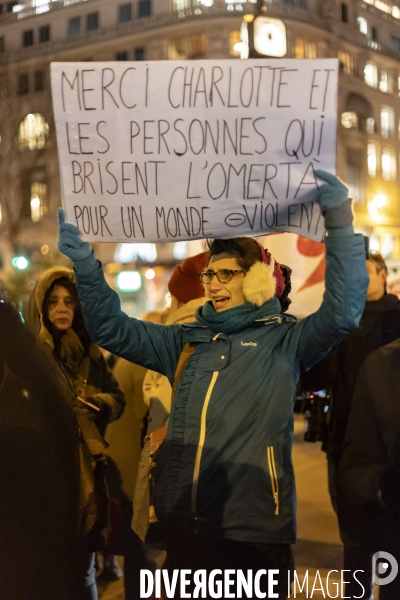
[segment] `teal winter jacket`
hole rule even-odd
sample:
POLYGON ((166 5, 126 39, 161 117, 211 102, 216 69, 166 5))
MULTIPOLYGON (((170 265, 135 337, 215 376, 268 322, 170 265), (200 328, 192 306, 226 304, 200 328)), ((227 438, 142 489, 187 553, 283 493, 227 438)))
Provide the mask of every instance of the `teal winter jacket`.
POLYGON ((117 355, 167 376, 172 383, 179 356, 186 342, 194 345, 194 351, 182 375, 175 395, 166 439, 163 445, 157 468, 154 504, 159 521, 168 527, 215 538, 222 537, 244 542, 294 543, 296 533, 296 495, 291 453, 293 425, 293 405, 298 374, 318 361, 351 330, 357 327, 364 305, 368 278, 366 272, 363 236, 340 236, 339 230, 326 238, 327 259, 326 288, 322 304, 318 311, 299 322, 293 317, 278 313, 230 335, 218 334, 197 323, 163 326, 130 318, 121 311, 118 295, 107 285, 99 262, 91 255, 77 266, 77 285, 89 333, 97 343, 117 355))

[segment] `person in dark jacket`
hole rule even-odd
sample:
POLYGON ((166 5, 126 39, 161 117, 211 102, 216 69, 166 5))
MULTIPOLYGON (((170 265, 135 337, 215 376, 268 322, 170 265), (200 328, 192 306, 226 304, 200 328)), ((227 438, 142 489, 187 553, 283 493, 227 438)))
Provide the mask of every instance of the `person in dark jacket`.
POLYGON ((97 600, 97 592, 95 579, 94 552, 100 543, 99 537, 102 531, 106 529, 108 516, 107 496, 104 477, 105 469, 105 459, 103 453, 106 447, 103 437, 107 424, 121 416, 125 403, 124 396, 106 364, 99 347, 92 342, 85 325, 75 284, 74 272, 64 267, 55 267, 44 272, 38 280, 31 296, 29 320, 31 328, 36 332, 38 343, 49 357, 59 376, 63 377, 64 385, 69 389, 72 399, 71 408, 76 418, 81 434, 82 442, 79 446, 81 470, 81 531, 87 542, 87 561, 85 577, 88 600, 97 600))
MULTIPOLYGON (((116 354, 167 376, 171 384, 183 348, 188 344, 194 349, 176 389, 166 437, 158 461, 153 499, 157 517, 167 536, 167 568, 172 569, 279 569, 279 599, 287 598, 287 573, 291 566, 291 544, 295 542, 295 489, 291 453, 293 426, 293 406, 298 373, 318 361, 353 328, 357 327, 364 303, 367 280, 363 238, 354 234, 348 190, 335 176, 319 170, 317 176, 327 183, 319 189, 318 198, 328 231, 326 291, 320 310, 300 322, 283 312, 280 300, 285 294, 285 280, 279 265, 259 243, 249 238, 210 241, 208 266, 200 275, 209 300, 197 310, 195 323, 165 326, 142 322, 128 317, 121 310, 118 296, 106 283, 100 263, 95 259, 90 244, 81 240, 79 231, 73 224, 66 224, 60 211, 59 249, 74 261, 78 289, 89 330, 100 344, 116 354)), ((267 591, 266 577, 260 586, 267 591)))
MULTIPOLYGON (((359 544, 361 561, 354 560, 353 569, 364 570, 364 555, 368 555, 371 566, 373 553, 388 551, 397 562, 397 569, 400 564, 400 387, 399 376, 400 354, 400 338, 394 342, 370 354, 364 363, 360 371, 351 408, 345 441, 345 445, 339 469, 339 487, 341 493, 354 508, 352 516, 352 529, 357 531, 357 540, 359 544)), ((381 563, 379 595, 379 600, 398 600, 400 596, 400 576, 396 571, 396 564, 390 557, 382 556, 379 562, 375 556, 375 563, 381 563), (385 563, 391 567, 385 569, 385 563)), ((346 596, 370 599, 372 591, 371 583, 365 587, 365 593, 361 596, 359 585, 356 591, 353 585, 346 586, 346 596)))
POLYGON ((17 312, 10 304, 0 301, 0 550, 0 597, 5 600, 83 600, 86 594, 80 566, 84 557, 84 548, 78 534, 80 500, 79 495, 78 426, 69 405, 70 400, 32 336, 23 325, 17 312))
POLYGON ((386 293, 386 282, 387 268, 385 262, 379 253, 372 253, 367 261, 367 268, 369 279, 366 301, 359 327, 348 335, 332 352, 326 359, 327 363, 331 361, 331 381, 329 385, 333 401, 330 413, 330 435, 327 450, 337 468, 341 457, 352 400, 358 375, 365 358, 373 351, 384 345, 388 344, 400 337, 400 301, 396 296, 386 293))
POLYGON ((366 303, 358 328, 345 337, 343 341, 329 353, 322 362, 305 375, 308 379, 319 382, 315 387, 319 389, 325 388, 330 390, 331 404, 328 419, 327 439, 322 447, 327 451, 329 490, 333 506, 338 515, 339 528, 344 547, 344 568, 354 571, 354 564, 363 564, 363 574, 360 574, 364 587, 368 587, 372 578, 370 554, 364 553, 364 544, 358 545, 358 530, 354 508, 346 502, 345 498, 340 497, 337 484, 337 474, 344 446, 344 442, 356 381, 362 365, 367 356, 373 351, 391 342, 400 337, 400 301, 396 296, 386 293, 386 265, 380 253, 371 253, 370 258, 366 261, 369 280, 366 303), (364 561, 360 558, 364 554, 364 561))

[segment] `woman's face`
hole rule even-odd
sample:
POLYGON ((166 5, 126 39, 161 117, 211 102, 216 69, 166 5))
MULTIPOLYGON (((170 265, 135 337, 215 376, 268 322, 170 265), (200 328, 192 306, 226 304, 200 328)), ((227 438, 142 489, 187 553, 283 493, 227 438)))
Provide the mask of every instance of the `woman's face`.
POLYGON ((65 331, 72 327, 74 315, 74 305, 73 300, 68 290, 62 286, 55 286, 48 300, 48 319, 58 330, 65 331))
POLYGON ((212 256, 208 265, 207 270, 215 272, 222 269, 233 270, 238 270, 243 272, 235 273, 230 281, 226 283, 220 283, 215 275, 209 284, 205 286, 205 294, 212 302, 216 312, 221 312, 228 309, 239 306, 247 302, 243 292, 243 285, 244 273, 236 259, 224 253, 212 256))

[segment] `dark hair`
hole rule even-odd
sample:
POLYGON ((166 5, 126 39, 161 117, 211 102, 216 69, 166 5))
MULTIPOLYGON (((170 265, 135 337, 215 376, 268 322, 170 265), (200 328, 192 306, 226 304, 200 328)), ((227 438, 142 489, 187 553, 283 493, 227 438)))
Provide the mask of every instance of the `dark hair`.
MULTIPOLYGON (((249 270, 251 266, 257 262, 262 260, 260 248, 258 244, 254 239, 246 237, 237 237, 239 238, 221 239, 209 239, 205 240, 204 250, 208 253, 209 257, 223 253, 227 253, 235 257, 239 266, 245 270, 249 270)), ((279 299, 281 306, 281 311, 286 312, 291 302, 288 296, 291 290, 291 276, 292 270, 285 265, 279 264, 280 268, 284 278, 285 287, 279 299)))
POLYGON ((205 250, 209 255, 209 257, 223 253, 227 253, 235 257, 239 265, 242 269, 247 270, 258 261, 261 261, 261 254, 260 249, 257 243, 254 239, 245 237, 237 237, 239 238, 221 239, 207 239, 205 242, 205 250))
POLYGON ((372 251, 371 253, 370 251, 370 260, 374 262, 376 269, 377 273, 378 273, 384 269, 387 273, 387 267, 385 261, 382 256, 379 252, 372 251))
POLYGON ((286 312, 292 302, 289 296, 291 289, 291 277, 292 269, 285 265, 279 264, 280 268, 282 272, 284 279, 285 287, 280 297, 278 298, 280 302, 281 306, 281 311, 286 312))
POLYGON ((46 293, 43 304, 43 321, 46 327, 51 334, 53 338, 56 353, 58 353, 60 346, 61 334, 57 329, 50 321, 48 317, 49 301, 51 295, 55 288, 59 286, 63 287, 70 293, 74 306, 74 314, 72 328, 78 336, 86 352, 88 352, 92 341, 86 328, 78 294, 76 289, 76 285, 63 276, 53 281, 46 293))

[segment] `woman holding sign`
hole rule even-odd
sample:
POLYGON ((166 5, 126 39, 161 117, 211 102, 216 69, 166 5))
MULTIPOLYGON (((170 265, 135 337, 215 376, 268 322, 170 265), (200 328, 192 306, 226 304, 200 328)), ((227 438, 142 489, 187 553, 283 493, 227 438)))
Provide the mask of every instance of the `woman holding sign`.
POLYGON ((268 597, 287 598, 288 572, 291 568, 291 547, 296 535, 294 474, 291 459, 293 423, 293 404, 298 375, 320 359, 352 329, 357 326, 364 305, 367 279, 363 236, 354 234, 348 189, 334 175, 317 170, 318 177, 327 183, 318 190, 318 201, 325 219, 327 256, 326 289, 320 310, 300 322, 282 312, 279 298, 284 292, 284 278, 278 263, 256 241, 249 238, 210 241, 208 245, 209 260, 206 268, 200 275, 209 301, 197 311, 194 324, 162 326, 130 318, 121 311, 118 295, 106 283, 100 263, 95 258, 89 243, 82 241, 79 230, 73 224, 66 224, 60 210, 59 250, 74 260, 78 290, 90 334, 98 343, 117 355, 164 374, 172 381, 182 349, 187 343, 194 349, 183 372, 175 393, 166 440, 163 444, 157 468, 154 502, 157 517, 167 536, 167 568, 199 570, 217 569, 252 570, 254 580, 247 582, 247 598, 260 597, 258 591, 276 593, 268 597), (263 569, 276 570, 263 577, 263 569))

